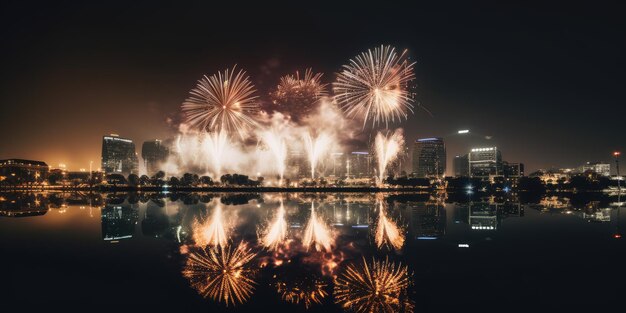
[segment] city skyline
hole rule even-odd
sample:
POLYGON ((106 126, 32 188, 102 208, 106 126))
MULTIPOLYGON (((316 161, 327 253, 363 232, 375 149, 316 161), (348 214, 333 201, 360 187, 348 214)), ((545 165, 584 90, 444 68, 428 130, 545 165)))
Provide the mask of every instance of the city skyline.
MULTIPOLYGON (((181 14, 198 14, 194 8, 178 8, 167 14, 157 6, 144 12, 145 6, 130 5, 124 13, 116 14, 116 24, 105 18, 115 11, 115 6, 86 4, 66 10, 56 6, 34 8, 24 4, 12 4, 8 12, 29 14, 12 14, 3 21, 8 43, 3 53, 2 98, 3 105, 0 123, 0 157, 42 160, 52 165, 63 163, 74 169, 87 168, 90 161, 99 162, 101 136, 112 133, 118 133, 138 143, 157 138, 173 138, 183 117, 179 109, 198 77, 236 64, 247 70, 263 97, 278 81, 280 76, 310 67, 324 74, 323 83, 333 82, 342 64, 360 51, 387 43, 408 51, 415 64, 417 106, 406 122, 391 124, 403 128, 407 142, 426 137, 442 137, 446 140, 447 164, 453 164, 453 158, 476 146, 499 146, 509 161, 525 163, 528 173, 540 168, 573 167, 589 161, 611 162, 611 152, 624 150, 624 140, 618 134, 619 121, 624 115, 619 95, 622 42, 617 41, 612 13, 580 7, 548 8, 538 11, 527 8, 495 7, 485 13, 475 7, 447 11, 437 7, 419 5, 396 18, 372 22, 368 18, 376 12, 358 7, 359 16, 344 20, 335 13, 310 8, 301 19, 294 20, 298 33, 289 45, 279 41, 295 28, 280 28, 268 21, 286 11, 272 12, 265 19, 245 10, 240 13, 251 19, 237 24, 228 35, 205 33, 200 19, 182 18, 181 14), (44 16, 53 11, 69 22, 56 24, 47 18, 31 22, 31 16, 44 16), (594 110, 601 117, 589 121, 588 110, 594 110), (469 136, 459 136, 458 129, 471 129, 469 136), (250 25, 258 26, 258 33, 249 33, 250 25), (172 23, 162 23, 163 18, 170 16, 172 23), (207 36, 208 40, 195 41, 198 36, 207 36), (498 30, 489 29, 492 24, 500 25, 498 30), (354 24, 363 27, 356 32, 354 24), (343 36, 345 30, 354 36, 343 36)), ((375 130, 365 129, 358 138, 360 143, 372 143, 375 130)), ((336 12, 348 9, 337 7, 336 12)))

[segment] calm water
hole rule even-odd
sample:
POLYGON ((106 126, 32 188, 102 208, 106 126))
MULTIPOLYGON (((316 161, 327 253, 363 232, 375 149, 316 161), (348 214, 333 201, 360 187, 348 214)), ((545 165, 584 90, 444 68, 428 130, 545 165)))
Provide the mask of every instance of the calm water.
MULTIPOLYGON (((341 312, 343 301, 353 301, 353 308, 385 300, 393 312, 402 309, 400 303, 413 304, 415 312, 504 311, 623 311, 625 240, 616 238, 626 212, 619 213, 617 197, 482 197, 385 194, 67 194, 0 194, 1 306, 7 309, 17 304, 23 311, 58 308, 74 311, 101 308, 121 310, 196 312, 298 312, 341 312), (395 285, 384 285, 389 298, 370 297, 359 303, 360 282, 367 286, 367 278, 349 280, 349 268, 363 272, 363 262, 382 264, 395 271, 395 285), (237 249, 244 255, 230 263, 236 271, 226 279, 221 275, 220 258, 237 249), (281 234, 281 224, 286 228, 285 238, 267 248, 259 238, 270 232, 281 234), (206 283, 214 279, 219 283, 232 282, 237 293, 220 293, 219 285, 206 283), (203 240, 210 243, 226 242, 227 247, 201 249, 194 244, 203 240), (342 288, 337 279, 354 282, 351 288, 342 288), (284 224, 275 221, 284 208, 284 224), (398 238, 394 237, 394 226, 398 226, 398 238), (212 252, 218 262, 209 261, 212 252)), ((380 277, 372 284, 386 281, 380 277)))

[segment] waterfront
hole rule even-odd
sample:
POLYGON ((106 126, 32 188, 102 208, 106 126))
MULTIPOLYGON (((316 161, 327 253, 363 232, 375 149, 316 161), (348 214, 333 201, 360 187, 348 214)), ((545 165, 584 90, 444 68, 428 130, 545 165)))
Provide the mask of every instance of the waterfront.
POLYGON ((335 303, 334 280, 347 266, 367 260, 388 260, 396 266, 407 266, 409 283, 405 291, 418 312, 448 312, 477 307, 482 311, 577 310, 584 308, 607 311, 618 303, 620 292, 615 286, 626 278, 619 264, 624 254, 625 242, 617 237, 625 214, 619 214, 617 198, 590 199, 543 196, 535 201, 515 196, 458 198, 425 194, 380 194, 368 193, 334 194, 279 193, 95 194, 84 193, 6 194, 0 196, 1 214, 0 225, 4 283, 1 292, 4 305, 19 305, 26 310, 53 306, 76 310, 90 306, 116 307, 130 305, 144 310, 215 311, 250 312, 270 309, 275 312, 305 310, 304 300, 295 305, 281 298, 280 283, 321 286, 323 296, 309 304, 308 312, 341 312, 341 306, 335 303), (199 295, 183 274, 188 257, 197 250, 193 245, 198 227, 195 222, 207 220, 218 207, 222 209, 225 233, 230 246, 245 243, 255 257, 249 262, 253 291, 239 303, 225 305, 224 301, 199 295), (259 240, 282 206, 287 229, 283 249, 271 251, 259 240), (376 237, 381 217, 380 212, 406 236, 398 251, 390 244, 378 247, 376 237), (305 249, 306 230, 311 218, 311 207, 330 233, 329 251, 324 250, 324 238, 305 249))

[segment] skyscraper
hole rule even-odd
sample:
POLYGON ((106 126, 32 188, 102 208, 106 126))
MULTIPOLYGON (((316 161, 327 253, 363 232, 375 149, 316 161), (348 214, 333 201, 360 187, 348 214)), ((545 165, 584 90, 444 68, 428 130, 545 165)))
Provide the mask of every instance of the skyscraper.
POLYGON ((348 158, 346 167, 347 171, 347 176, 351 178, 364 178, 373 176, 372 165, 372 156, 368 152, 356 151, 351 153, 348 158))
POLYGON ((446 168, 446 150, 443 138, 423 138, 415 141, 413 153, 413 173, 418 177, 440 176, 444 175, 446 168))
POLYGON ((454 174, 456 177, 463 176, 468 177, 469 175, 469 167, 468 154, 466 154, 462 156, 455 156, 453 166, 454 174))
POLYGON ((156 140, 145 141, 142 146, 142 157, 146 171, 148 176, 152 176, 158 172, 161 168, 161 164, 166 161, 169 154, 168 148, 162 144, 161 140, 155 139, 156 140))
POLYGON ((124 175, 132 174, 138 174, 138 160, 134 143, 129 139, 122 138, 115 134, 103 137, 101 166, 104 173, 116 173, 124 175))
POLYGON ((473 148, 469 154, 468 160, 470 176, 473 177, 489 178, 491 176, 503 175, 502 170, 502 157, 500 151, 495 147, 487 147, 485 148, 473 148))

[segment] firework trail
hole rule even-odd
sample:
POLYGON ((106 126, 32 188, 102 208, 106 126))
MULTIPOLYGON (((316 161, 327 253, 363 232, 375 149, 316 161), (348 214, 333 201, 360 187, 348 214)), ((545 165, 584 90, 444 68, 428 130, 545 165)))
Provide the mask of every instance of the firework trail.
POLYGON ((271 251, 275 251, 286 239, 288 226, 285 217, 285 208, 281 199, 278 210, 274 219, 269 226, 265 231, 262 236, 260 240, 261 244, 271 251))
POLYGON ((334 292, 335 302, 340 305, 345 309, 359 313, 390 312, 388 313, 403 312, 413 312, 414 303, 409 299, 407 289, 410 283, 410 277, 407 267, 400 264, 396 265, 388 260, 382 261, 374 259, 369 263, 363 259, 361 264, 350 264, 343 272, 339 274, 335 280, 334 292))
POLYGON ((315 175, 316 167, 321 159, 328 151, 332 142, 332 138, 324 133, 322 133, 316 137, 314 137, 309 133, 305 133, 303 136, 304 143, 310 165, 311 171, 311 178, 315 180, 315 175))
POLYGON ((279 182, 279 186, 282 185, 284 175, 286 167, 287 151, 287 145, 283 135, 276 129, 260 132, 260 136, 263 142, 268 147, 272 154, 275 159, 276 165, 280 179, 279 182))
POLYGON ((205 140, 202 141, 202 149, 207 152, 211 157, 214 174, 213 178, 217 180, 221 177, 221 173, 223 164, 224 153, 228 144, 228 140, 226 132, 222 130, 218 132, 211 133, 206 135, 205 140))
POLYGON ((316 251, 321 251, 322 249, 329 252, 332 245, 334 241, 331 231, 328 226, 324 223, 323 219, 317 216, 313 202, 311 204, 311 215, 304 232, 303 240, 303 244, 307 250, 312 246, 314 247, 316 251))
POLYGON ((373 50, 369 50, 355 57, 338 73, 337 81, 333 84, 334 98, 348 117, 358 117, 363 119, 363 128, 369 120, 373 126, 384 123, 386 127, 391 122, 408 118, 408 111, 412 112, 414 101, 408 89, 408 85, 415 77, 413 69, 414 63, 409 63, 406 50, 399 55, 395 52, 395 48, 381 45, 373 50))
POLYGON ((226 225, 221 206, 218 204, 214 209, 211 217, 207 219, 202 223, 196 221, 193 226, 193 238, 196 244, 200 246, 213 246, 217 248, 222 248, 226 246, 228 242, 228 229, 226 225))
POLYGON ((245 244, 240 244, 236 247, 221 247, 218 249, 201 248, 199 251, 190 253, 185 266, 182 272, 184 277, 188 279, 191 285, 201 296, 212 299, 227 306, 241 304, 247 301, 254 291, 255 282, 253 278, 256 271, 249 265, 255 256, 245 244))
POLYGON ((397 129, 393 134, 385 136, 380 131, 375 138, 375 149, 378 166, 378 184, 382 185, 386 169, 388 165, 396 159, 399 153, 404 142, 404 138, 401 129, 397 129))
POLYGON ((235 75, 235 67, 209 77, 205 76, 198 82, 197 87, 190 91, 190 96, 181 106, 186 115, 186 122, 191 126, 204 131, 215 132, 225 131, 229 134, 237 134, 243 139, 248 131, 258 125, 252 116, 256 115, 260 110, 259 105, 256 99, 254 87, 244 71, 240 69, 235 75))
POLYGON ((322 72, 314 74, 310 68, 305 71, 304 77, 301 77, 299 72, 296 72, 295 75, 286 75, 280 78, 280 82, 275 91, 270 93, 273 102, 281 112, 288 112, 293 119, 298 120, 300 116, 305 116, 311 113, 322 97, 327 97, 326 84, 321 83, 322 72))
POLYGON ((379 249, 386 245, 391 247, 396 250, 400 250, 405 242, 405 236, 402 232, 402 230, 395 222, 388 218, 385 212, 383 201, 379 201, 379 215, 377 225, 375 231, 375 243, 379 249))

